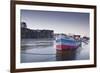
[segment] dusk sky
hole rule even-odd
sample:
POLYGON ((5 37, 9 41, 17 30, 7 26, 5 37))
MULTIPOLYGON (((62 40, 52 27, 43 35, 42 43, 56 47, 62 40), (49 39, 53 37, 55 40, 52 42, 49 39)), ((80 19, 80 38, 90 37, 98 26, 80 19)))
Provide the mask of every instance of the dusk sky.
POLYGON ((43 30, 43 29, 47 30, 45 29, 50 30, 54 30, 54 33, 62 33, 69 34, 69 33, 82 35, 83 36, 89 36, 90 29, 89 28, 89 13, 85 13, 73 12, 66 12, 50 11, 45 11, 29 10, 21 10, 21 22, 26 22, 28 28, 32 29, 36 29, 43 30))

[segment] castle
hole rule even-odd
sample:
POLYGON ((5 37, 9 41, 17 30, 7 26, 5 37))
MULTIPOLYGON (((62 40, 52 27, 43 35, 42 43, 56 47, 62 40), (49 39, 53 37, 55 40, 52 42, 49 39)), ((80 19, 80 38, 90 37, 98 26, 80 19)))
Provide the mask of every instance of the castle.
POLYGON ((52 39, 54 35, 54 34, 53 30, 35 30, 27 28, 27 26, 25 22, 21 22, 21 38, 24 39, 32 39, 30 38, 35 39, 42 39, 45 38, 43 39, 48 38, 52 39))

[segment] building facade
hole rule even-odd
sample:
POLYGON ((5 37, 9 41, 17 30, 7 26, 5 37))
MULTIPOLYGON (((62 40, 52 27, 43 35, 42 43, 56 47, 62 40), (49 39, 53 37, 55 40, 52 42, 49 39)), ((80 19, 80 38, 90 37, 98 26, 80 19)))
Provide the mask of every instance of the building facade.
POLYGON ((28 38, 39 39, 43 38, 41 39, 45 38, 43 39, 48 38, 53 38, 54 34, 53 30, 34 30, 27 28, 27 27, 26 23, 22 23, 21 26, 21 37, 22 39, 25 38, 23 39, 28 38))

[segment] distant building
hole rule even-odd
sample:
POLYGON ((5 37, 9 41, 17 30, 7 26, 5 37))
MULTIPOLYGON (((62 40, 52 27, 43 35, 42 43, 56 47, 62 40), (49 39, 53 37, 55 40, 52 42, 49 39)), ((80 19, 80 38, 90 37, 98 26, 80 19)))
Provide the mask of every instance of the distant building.
POLYGON ((53 30, 34 30, 27 28, 27 27, 26 23, 22 22, 24 23, 21 23, 21 36, 22 40, 24 38, 28 39, 27 38, 39 39, 42 38, 53 38, 54 34, 53 30))
POLYGON ((21 22, 21 28, 27 28, 27 26, 25 22, 21 22))

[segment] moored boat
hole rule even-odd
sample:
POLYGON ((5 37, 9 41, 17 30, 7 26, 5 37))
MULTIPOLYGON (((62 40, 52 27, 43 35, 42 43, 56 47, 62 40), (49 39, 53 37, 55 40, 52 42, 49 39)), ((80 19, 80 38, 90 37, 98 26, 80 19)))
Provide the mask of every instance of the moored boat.
POLYGON ((72 37, 60 35, 61 36, 57 37, 55 43, 57 51, 58 50, 71 50, 69 49, 73 50, 71 49, 76 49, 81 46, 81 41, 72 37))

